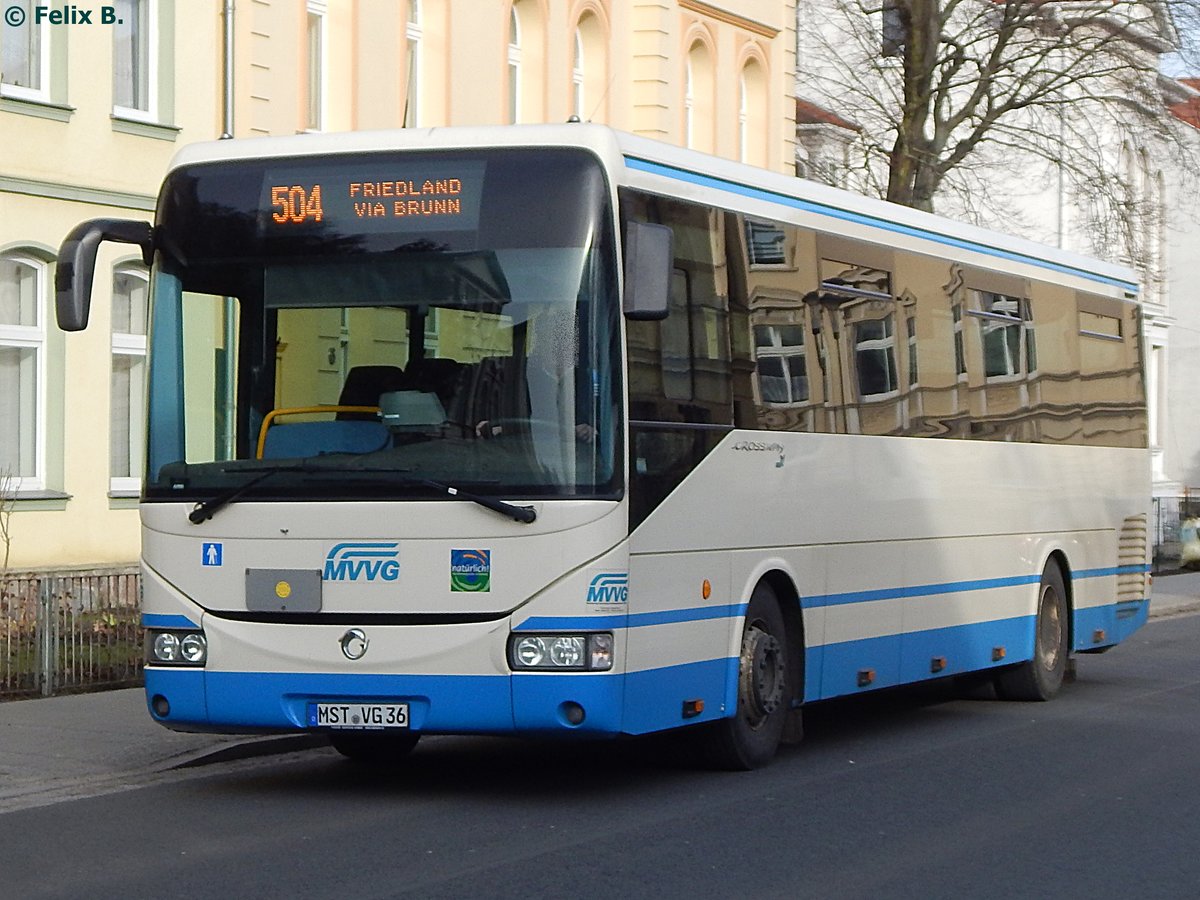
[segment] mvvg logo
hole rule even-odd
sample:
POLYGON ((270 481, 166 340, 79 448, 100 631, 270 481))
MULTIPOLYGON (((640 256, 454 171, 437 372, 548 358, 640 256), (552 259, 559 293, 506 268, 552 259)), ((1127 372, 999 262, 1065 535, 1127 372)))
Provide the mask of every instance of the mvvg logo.
POLYGON ((586 602, 591 605, 610 605, 627 603, 628 595, 628 575, 621 573, 606 573, 595 576, 589 585, 586 602))
POLYGON ((396 581, 399 576, 398 548, 400 542, 365 542, 361 543, 340 543, 331 548, 326 558, 323 576, 324 581, 396 581))

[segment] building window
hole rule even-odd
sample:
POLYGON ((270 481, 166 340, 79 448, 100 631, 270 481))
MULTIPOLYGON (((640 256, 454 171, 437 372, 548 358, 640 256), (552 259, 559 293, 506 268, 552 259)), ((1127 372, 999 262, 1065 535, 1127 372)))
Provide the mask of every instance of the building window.
POLYGON ((959 379, 965 378, 967 370, 964 346, 963 327, 963 303, 954 303, 952 307, 952 311, 954 330, 954 343, 956 375, 959 379))
POLYGON ((36 5, 32 0, 20 0, 4 5, 9 9, 17 8, 25 13, 25 24, 19 27, 0 25, 0 94, 26 99, 39 100, 48 100, 49 62, 48 44, 49 28, 47 23, 34 24, 34 9, 36 5))
POLYGON ((408 20, 406 26, 406 49, 407 67, 405 95, 404 124, 406 128, 417 127, 420 123, 420 97, 421 85, 420 80, 423 30, 422 25, 420 0, 410 0, 409 5, 408 20))
POLYGON ((772 223, 762 222, 746 219, 745 224, 747 245, 750 264, 756 266, 781 266, 786 264, 785 247, 785 232, 783 228, 772 223))
POLYGON ((885 57, 899 57, 903 56, 907 40, 907 32, 908 28, 906 12, 897 0, 884 0, 882 11, 883 18, 881 40, 881 54, 885 57))
POLYGON ((572 100, 573 114, 581 120, 584 116, 584 95, 585 73, 584 47, 582 34, 578 28, 574 33, 574 40, 572 74, 572 100))
POLYGON ((113 25, 114 53, 113 67, 114 77, 114 110, 120 116, 151 120, 156 116, 156 84, 155 24, 152 0, 116 0, 115 7, 118 24, 113 25))
POLYGON ((738 115, 739 157, 740 161, 760 166, 767 165, 767 140, 769 131, 766 70, 758 60, 751 58, 743 67, 739 80, 739 108, 738 115))
POLYGON ((854 339, 856 366, 860 399, 892 393, 898 390, 893 315, 888 315, 883 318, 862 320, 854 325, 854 339))
POLYGON ((685 135, 687 146, 706 152, 712 152, 715 128, 714 82, 713 61, 707 45, 701 39, 693 42, 686 57, 685 78, 685 135))
POLYGON ((0 257, 0 424, 0 474, 5 475, 17 491, 43 489, 45 485, 43 468, 44 446, 44 400, 46 333, 44 296, 47 288, 46 264, 34 258, 13 254, 0 257))
POLYGON ((744 70, 739 79, 738 137, 739 145, 739 159, 743 162, 747 162, 748 146, 748 87, 744 70))
POLYGON ((692 149, 695 145, 694 98, 694 77, 692 56, 690 52, 685 63, 685 88, 684 93, 685 133, 685 146, 692 149))
POLYGON ((112 359, 110 425, 110 489, 115 492, 135 491, 139 489, 143 464, 141 423, 144 419, 146 332, 148 301, 148 277, 143 266, 122 266, 114 272, 112 300, 112 359))
POLYGON ((915 313, 909 313, 905 319, 906 325, 907 347, 908 377, 908 384, 910 388, 917 385, 919 372, 918 361, 918 348, 915 313))
POLYGON ((521 94, 521 33, 518 6, 515 2, 510 11, 510 27, 508 51, 508 78, 509 122, 515 124, 521 120, 520 98, 521 94))
POLYGON ((326 3, 309 0, 306 19, 307 95, 305 130, 319 131, 324 129, 325 98, 326 3))
POLYGON ((793 404, 806 402, 809 398, 809 388, 806 367, 804 337, 804 329, 802 324, 782 325, 754 325, 754 334, 757 378, 762 402, 770 404, 793 404))
POLYGON ((1037 360, 1030 303, 1022 298, 986 291, 974 291, 978 305, 978 310, 972 310, 971 315, 979 319, 986 377, 990 379, 1014 377, 1029 374, 1037 369, 1037 360))

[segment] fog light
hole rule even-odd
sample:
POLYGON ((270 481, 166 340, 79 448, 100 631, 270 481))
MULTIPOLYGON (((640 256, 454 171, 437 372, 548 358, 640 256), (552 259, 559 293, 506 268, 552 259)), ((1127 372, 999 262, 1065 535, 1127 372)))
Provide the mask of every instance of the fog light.
POLYGON ((583 723, 586 717, 585 709, 578 703, 573 701, 566 701, 560 705, 560 710, 567 723, 573 726, 577 726, 583 723))
POLYGON ((203 665, 206 660, 207 652, 207 646, 206 639, 203 634, 193 633, 184 637, 180 644, 180 651, 184 660, 195 665, 203 665))
POLYGON ((152 642, 152 660, 156 662, 172 663, 180 661, 180 640, 177 635, 167 632, 156 634, 152 642))

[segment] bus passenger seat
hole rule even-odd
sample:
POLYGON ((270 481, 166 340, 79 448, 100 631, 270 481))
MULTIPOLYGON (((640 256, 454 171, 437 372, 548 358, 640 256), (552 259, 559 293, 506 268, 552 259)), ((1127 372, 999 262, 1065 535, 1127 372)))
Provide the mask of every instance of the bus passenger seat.
MULTIPOLYGON (((338 405, 347 406, 378 406, 381 394, 410 388, 409 379, 400 367, 389 365, 364 365, 353 367, 349 370, 338 401, 338 405)), ((339 420, 362 420, 376 418, 370 414, 350 412, 340 412, 335 416, 339 420)))

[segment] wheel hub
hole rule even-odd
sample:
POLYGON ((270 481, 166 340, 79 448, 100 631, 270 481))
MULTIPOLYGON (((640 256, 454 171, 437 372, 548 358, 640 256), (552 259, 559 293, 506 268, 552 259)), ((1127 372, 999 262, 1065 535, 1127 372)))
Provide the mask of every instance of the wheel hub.
POLYGON ((775 637, 755 626, 748 629, 743 643, 741 663, 741 697, 748 719, 752 725, 758 726, 779 707, 784 693, 785 678, 783 653, 780 642, 775 637))

